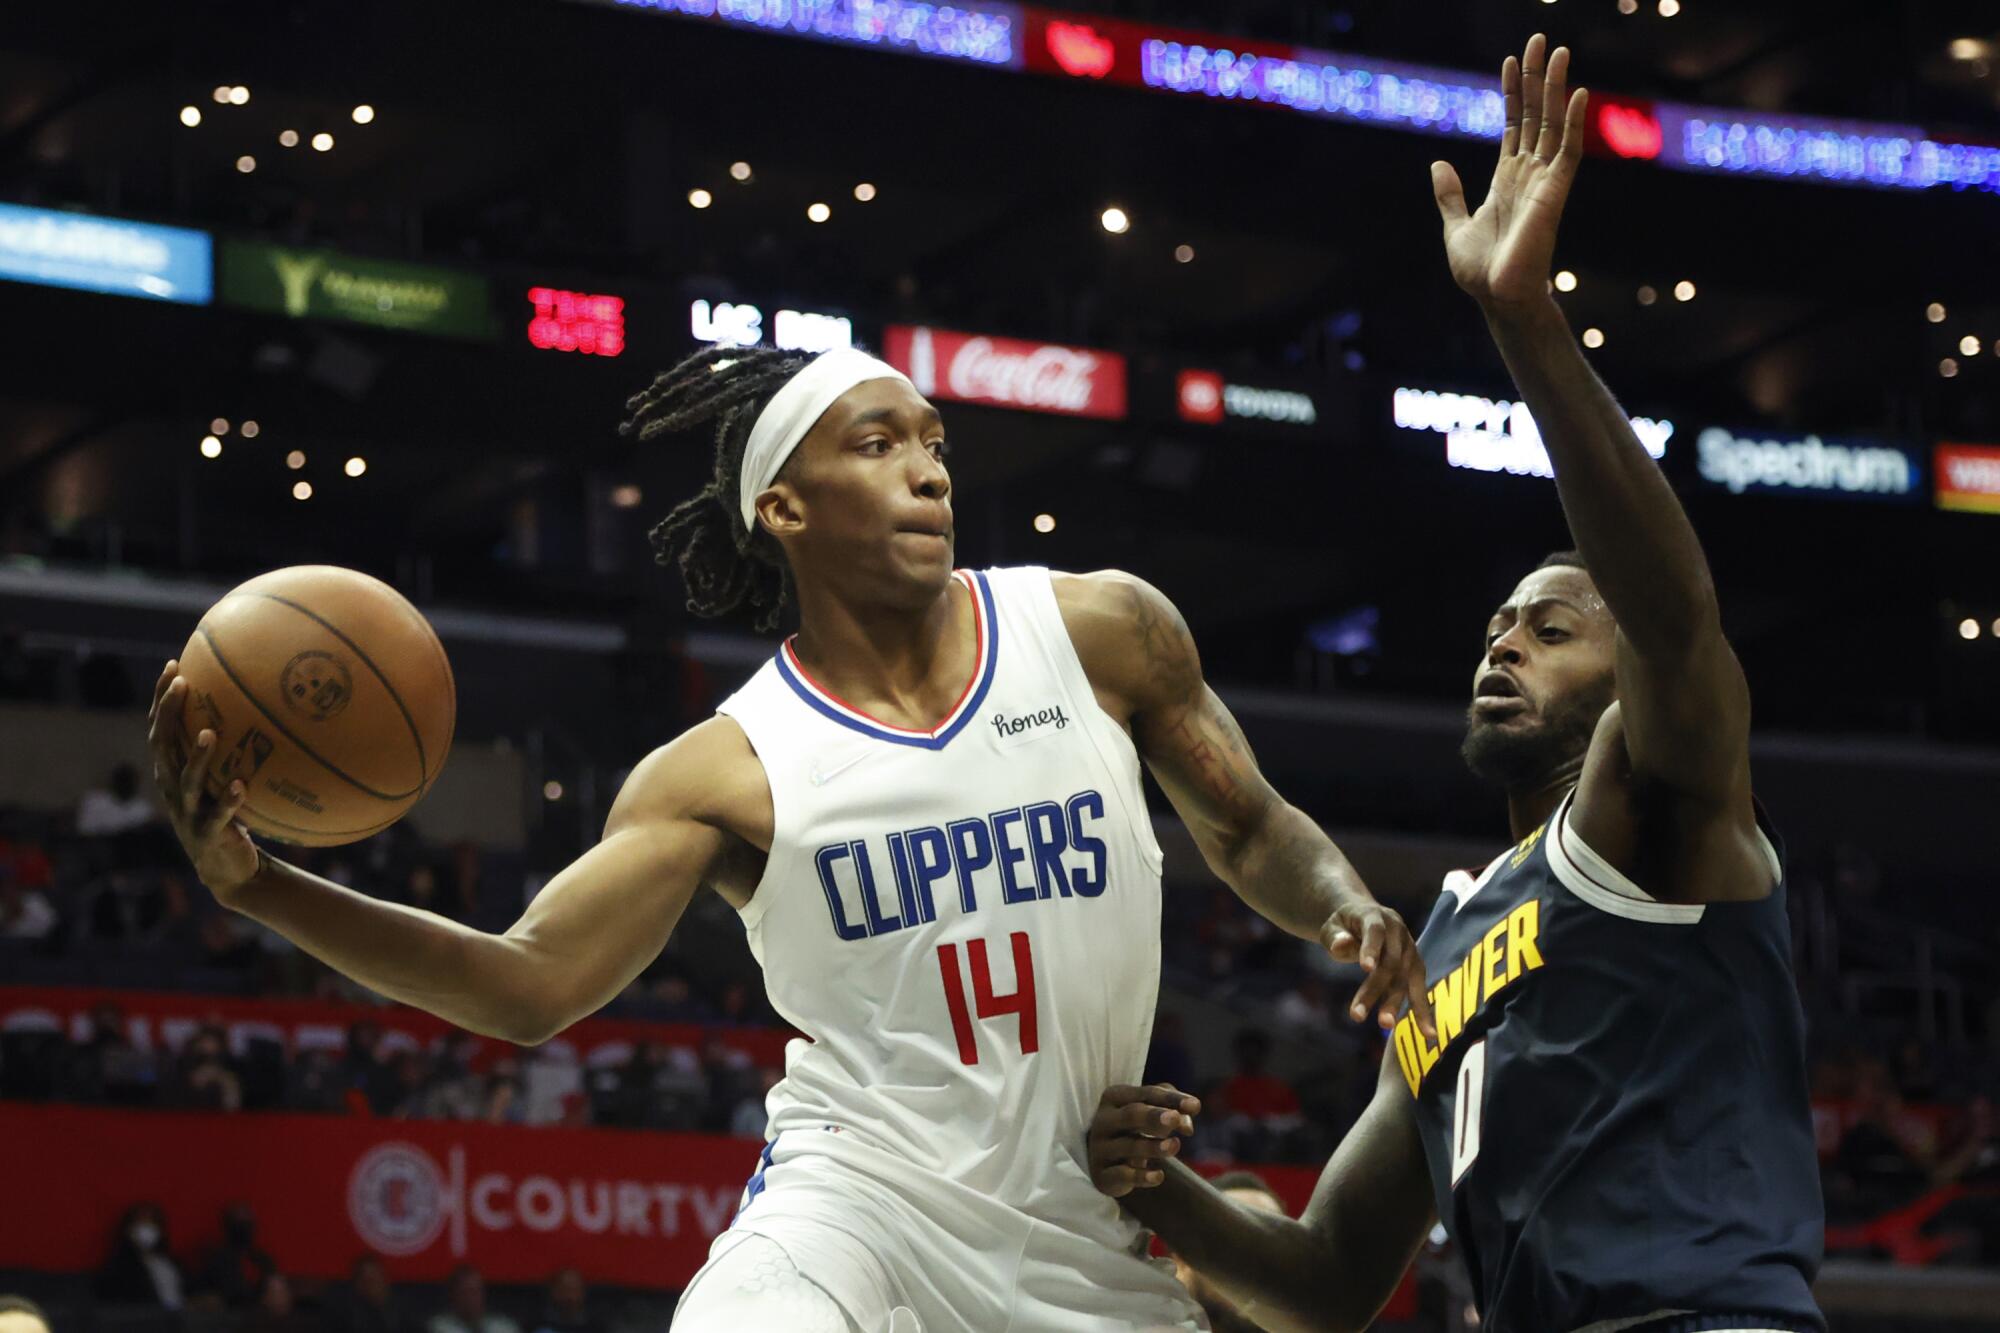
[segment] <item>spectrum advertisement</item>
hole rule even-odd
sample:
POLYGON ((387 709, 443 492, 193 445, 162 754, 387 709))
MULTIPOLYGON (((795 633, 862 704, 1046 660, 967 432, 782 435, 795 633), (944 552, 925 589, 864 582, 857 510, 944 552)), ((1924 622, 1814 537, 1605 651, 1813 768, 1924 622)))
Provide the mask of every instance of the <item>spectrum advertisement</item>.
POLYGON ((1885 441, 1824 438, 1816 434, 1742 432, 1711 426, 1703 429, 1696 438, 1696 473, 1703 482, 1738 495, 1750 492, 1842 499, 1915 500, 1922 496, 1920 463, 1914 451, 1885 441))
POLYGON ((213 246, 207 232, 46 209, 0 204, 0 278, 33 284, 193 304, 209 304, 213 296, 213 246))

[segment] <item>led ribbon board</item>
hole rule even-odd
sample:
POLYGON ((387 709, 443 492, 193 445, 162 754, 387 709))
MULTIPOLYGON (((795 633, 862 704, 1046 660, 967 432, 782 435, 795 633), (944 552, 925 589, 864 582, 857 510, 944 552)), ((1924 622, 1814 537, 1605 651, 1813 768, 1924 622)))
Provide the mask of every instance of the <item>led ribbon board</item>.
POLYGON ((998 67, 1019 68, 1022 20, 1020 7, 1002 3, 933 4, 910 0, 587 0, 585 2, 717 22, 729 26, 867 48, 998 67))
POLYGON ((1659 163, 1685 170, 1903 190, 1923 190, 1938 187, 2000 193, 2000 147, 1935 140, 1917 126, 1747 113, 1728 109, 1657 103, 1652 105, 1660 127, 1659 163))
POLYGON ((213 296, 213 244, 207 232, 46 209, 0 204, 0 277, 25 283, 193 304, 209 304, 213 296))

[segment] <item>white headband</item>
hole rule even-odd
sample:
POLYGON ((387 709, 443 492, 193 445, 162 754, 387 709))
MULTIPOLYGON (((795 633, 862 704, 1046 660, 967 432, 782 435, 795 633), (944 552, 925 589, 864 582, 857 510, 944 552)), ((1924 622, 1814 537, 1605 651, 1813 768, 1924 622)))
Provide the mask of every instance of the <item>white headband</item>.
POLYGON ((909 378, 889 364, 856 349, 837 348, 821 354, 787 381, 765 406, 752 427, 739 472, 740 510, 746 528, 756 528, 755 500, 769 486, 798 444, 836 400, 856 385, 878 379, 895 379, 911 385, 909 378))

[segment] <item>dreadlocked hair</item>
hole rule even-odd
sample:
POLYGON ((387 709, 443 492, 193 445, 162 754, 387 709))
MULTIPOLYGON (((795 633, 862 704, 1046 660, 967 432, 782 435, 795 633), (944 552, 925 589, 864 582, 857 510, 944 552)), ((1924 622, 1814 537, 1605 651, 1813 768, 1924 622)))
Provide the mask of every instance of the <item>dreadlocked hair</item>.
POLYGON ((718 347, 699 352, 655 377, 649 387, 627 400, 628 419, 619 427, 621 436, 644 443, 715 423, 714 469, 709 484, 674 509, 648 533, 657 564, 677 564, 686 586, 688 610, 705 618, 720 617, 748 605, 761 632, 773 629, 791 596, 791 572, 780 546, 760 525, 745 526, 740 515, 739 480, 745 448, 756 418, 778 389, 811 359, 770 348, 718 347))

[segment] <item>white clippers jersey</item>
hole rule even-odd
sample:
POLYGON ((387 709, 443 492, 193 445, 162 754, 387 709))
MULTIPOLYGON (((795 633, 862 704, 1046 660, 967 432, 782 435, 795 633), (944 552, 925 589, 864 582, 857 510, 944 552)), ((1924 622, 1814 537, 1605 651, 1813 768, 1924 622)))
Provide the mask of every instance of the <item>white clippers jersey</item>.
POLYGON ((1146 813, 1137 754, 1124 730, 1100 709, 1063 624, 1047 569, 1016 568, 955 575, 974 597, 978 665, 956 707, 934 732, 912 732, 872 720, 815 685, 787 645, 718 710, 741 724, 768 774, 776 825, 766 870, 742 917, 776 1011, 811 1039, 790 1044, 784 1081, 771 1093, 766 1163, 802 1151, 830 1156, 863 1173, 940 1183, 938 1193, 980 1198, 1091 1241, 1129 1248, 1137 1228, 1089 1184, 1084 1132, 1105 1087, 1139 1081, 1150 1037, 1159 977, 1161 856, 1146 813))

